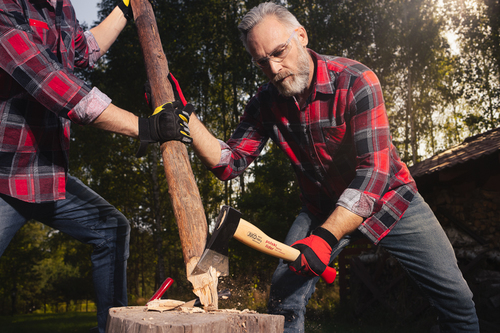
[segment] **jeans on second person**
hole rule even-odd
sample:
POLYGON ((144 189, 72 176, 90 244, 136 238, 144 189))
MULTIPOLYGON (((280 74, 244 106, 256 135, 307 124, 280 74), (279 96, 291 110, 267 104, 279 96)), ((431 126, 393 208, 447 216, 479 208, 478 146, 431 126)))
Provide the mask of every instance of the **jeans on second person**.
MULTIPOLYGON (((379 245, 395 256, 409 274, 418 284, 439 312, 439 319, 441 332, 479 332, 479 325, 471 292, 458 267, 454 251, 447 237, 432 211, 419 194, 417 194, 402 218, 388 235, 383 238, 379 245)), ((305 277, 299 276, 290 271, 287 264, 281 260, 273 276, 268 307, 268 313, 285 315, 285 332, 304 332, 304 321, 306 306, 314 290, 319 277, 305 277)), ((285 240, 286 244, 290 245, 300 239, 307 237, 321 223, 310 214, 307 210, 303 209, 294 222, 285 240)), ((351 236, 346 236, 340 240, 333 250, 331 261, 351 242, 351 236)))
POLYGON ((125 216, 100 196, 76 178, 68 175, 66 190, 66 199, 44 203, 28 203, 0 194, 0 257, 16 233, 28 220, 34 219, 62 232, 84 243, 93 245, 94 250, 91 256, 93 267, 93 279, 96 296, 97 316, 99 332, 104 333, 109 308, 127 306, 126 268, 129 250, 130 225, 125 216))

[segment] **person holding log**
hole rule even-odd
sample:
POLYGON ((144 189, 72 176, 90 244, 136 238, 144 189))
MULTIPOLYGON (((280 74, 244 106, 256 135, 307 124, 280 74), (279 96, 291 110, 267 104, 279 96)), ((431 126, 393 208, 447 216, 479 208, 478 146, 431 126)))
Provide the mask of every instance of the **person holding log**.
POLYGON ((127 306, 126 265, 128 256, 130 226, 127 218, 114 207, 80 181, 68 174, 70 122, 86 125, 140 139, 143 153, 148 143, 172 140, 191 141, 186 123, 193 107, 179 101, 162 105, 153 116, 143 119, 112 104, 110 98, 95 87, 89 87, 73 73, 74 68, 92 67, 109 48, 132 16, 129 0, 120 0, 119 4, 102 23, 89 31, 82 31, 69 0, 0 0, 0 7, 0 173, 0 256, 16 233, 29 219, 35 219, 94 247, 92 255, 93 277, 96 295, 98 331, 104 333, 109 307, 127 306))
POLYGON ((431 210, 420 195, 407 167, 400 159, 392 141, 380 83, 375 74, 363 64, 350 59, 319 54, 307 48, 308 40, 306 30, 286 8, 272 3, 263 3, 247 12, 239 26, 242 41, 253 61, 269 79, 249 101, 239 124, 228 142, 217 140, 203 125, 193 112, 189 123, 193 149, 206 166, 223 181, 239 176, 261 152, 270 138, 289 158, 298 178, 303 208, 290 228, 285 243, 300 250, 301 254, 295 262, 288 263, 281 261, 273 276, 268 309, 270 313, 285 315, 285 332, 303 332, 306 305, 324 268, 356 237, 364 236, 393 254, 432 301, 438 311, 442 332, 480 332, 471 292, 458 267, 454 252, 442 228, 431 210))

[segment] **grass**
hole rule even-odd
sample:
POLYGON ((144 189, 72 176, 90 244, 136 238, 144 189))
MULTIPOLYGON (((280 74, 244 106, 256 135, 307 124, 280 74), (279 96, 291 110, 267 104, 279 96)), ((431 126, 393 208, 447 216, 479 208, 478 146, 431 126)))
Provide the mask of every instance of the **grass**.
POLYGON ((429 332, 431 327, 435 324, 435 317, 431 320, 427 317, 423 317, 418 320, 402 321, 396 314, 382 315, 380 313, 369 315, 365 314, 363 318, 354 318, 353 314, 345 309, 334 309, 330 311, 312 310, 306 312, 305 333, 335 333, 339 332, 346 333, 416 333, 429 332))
POLYGON ((68 313, 34 314, 7 316, 0 316, 0 331, 3 333, 22 333, 26 332, 35 333, 89 333, 90 328, 97 326, 96 312, 70 312, 68 313))
POLYGON ((339 332, 346 333, 399 333, 403 332, 408 333, 415 333, 428 332, 428 330, 423 330, 422 328, 414 327, 395 327, 392 325, 388 327, 379 325, 374 325, 351 323, 340 321, 333 317, 331 320, 325 320, 312 322, 310 321, 306 321, 305 328, 305 333, 335 333, 339 332))
MULTIPOLYGON (((7 316, 0 316, 0 331, 3 333, 23 333, 27 332, 34 333, 89 333, 90 328, 97 326, 96 316, 96 312, 71 312, 67 313, 37 314, 7 316)), ((338 332, 347 333, 399 333, 403 331, 406 333, 417 333, 422 331, 417 328, 387 327, 383 327, 379 325, 371 325, 348 322, 339 318, 337 315, 330 318, 310 318, 306 321, 305 330, 306 333, 334 333, 338 332)))

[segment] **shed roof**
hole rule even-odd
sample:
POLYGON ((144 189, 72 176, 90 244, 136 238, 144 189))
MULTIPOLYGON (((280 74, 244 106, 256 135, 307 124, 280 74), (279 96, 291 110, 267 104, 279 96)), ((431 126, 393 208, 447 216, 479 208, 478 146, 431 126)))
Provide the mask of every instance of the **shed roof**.
POLYGON ((413 177, 417 177, 436 172, 468 161, 477 159, 483 156, 492 154, 500 150, 500 128, 498 128, 467 138, 462 143, 432 157, 416 164, 409 168, 413 177))

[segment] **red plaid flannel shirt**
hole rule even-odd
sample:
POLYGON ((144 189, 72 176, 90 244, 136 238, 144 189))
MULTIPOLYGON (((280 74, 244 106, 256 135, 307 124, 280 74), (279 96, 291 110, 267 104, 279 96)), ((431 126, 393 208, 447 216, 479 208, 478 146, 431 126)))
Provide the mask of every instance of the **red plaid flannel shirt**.
POLYGON ((0 0, 0 192, 27 202, 40 202, 57 200, 65 198, 65 192, 70 136, 70 120, 79 124, 87 124, 94 120, 109 104, 110 100, 95 88, 91 89, 81 80, 73 74, 74 67, 89 67, 100 57, 99 48, 91 33, 82 30, 76 19, 74 10, 69 0, 60 0, 51 2, 44 0, 0 0))
POLYGON ((359 230, 377 244, 395 225, 402 216, 416 193, 417 189, 406 165, 402 163, 393 145, 380 84, 375 74, 361 63, 344 58, 319 55, 309 50, 316 64, 314 90, 306 106, 301 110, 294 98, 286 98, 278 93, 277 89, 270 83, 262 86, 246 107, 240 123, 227 144, 221 141, 222 155, 220 163, 211 170, 222 180, 231 179, 242 173, 261 152, 270 137, 289 158, 298 178, 303 202, 313 214, 324 220, 330 215, 337 205, 341 205, 356 214, 365 218, 359 230))

